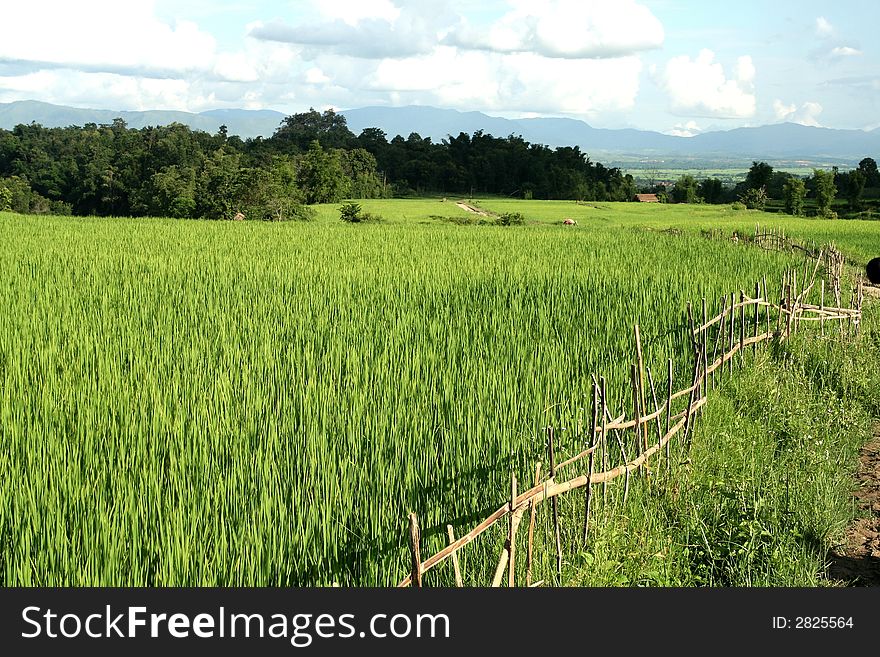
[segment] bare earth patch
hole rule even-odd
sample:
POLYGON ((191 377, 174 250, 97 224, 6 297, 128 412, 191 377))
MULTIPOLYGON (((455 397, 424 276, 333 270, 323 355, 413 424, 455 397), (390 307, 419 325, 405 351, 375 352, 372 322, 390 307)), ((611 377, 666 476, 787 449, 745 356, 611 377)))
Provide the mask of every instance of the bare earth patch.
POLYGON ((855 496, 861 509, 871 515, 859 519, 847 529, 845 544, 829 552, 828 557, 830 564, 827 571, 830 579, 839 580, 841 584, 856 586, 880 586, 880 424, 874 426, 874 436, 860 451, 860 462, 857 478, 859 486, 855 496))
POLYGON ((481 216, 488 216, 487 213, 475 207, 464 202, 456 202, 456 205, 463 210, 468 212, 475 213, 481 216))

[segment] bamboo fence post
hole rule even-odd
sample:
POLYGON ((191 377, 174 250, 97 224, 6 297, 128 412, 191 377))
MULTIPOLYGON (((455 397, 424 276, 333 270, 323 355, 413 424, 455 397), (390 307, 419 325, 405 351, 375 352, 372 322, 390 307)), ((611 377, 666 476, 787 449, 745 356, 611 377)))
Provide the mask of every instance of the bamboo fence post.
POLYGON ((736 319, 735 296, 732 291, 730 294, 730 307, 731 311, 730 315, 728 348, 727 352, 730 356, 728 362, 728 376, 732 375, 733 371, 733 358, 734 354, 732 352, 735 342, 735 327, 736 319))
POLYGON ((785 307, 786 289, 786 281, 784 273, 783 276, 782 285, 780 295, 779 313, 777 319, 777 324, 776 335, 781 338, 782 334, 782 322, 783 312, 785 307))
POLYGON ((746 327, 745 300, 745 294, 742 289, 740 292, 740 326, 739 349, 739 357, 740 367, 742 368, 744 364, 744 354, 746 327))
MULTIPOLYGON (((671 424, 672 408, 673 380, 673 362, 670 357, 668 360, 668 372, 667 389, 666 412, 665 435, 669 434, 671 424)), ((667 471, 669 470, 670 448, 670 441, 667 441, 666 448, 667 471)))
POLYGON ((693 313, 692 306, 691 302, 687 302, 687 314, 689 331, 689 335, 691 342, 692 349, 696 356, 697 350, 697 343, 695 333, 695 326, 693 313))
POLYGON ((760 283, 756 281, 755 288, 755 298, 754 329, 754 336, 755 340, 752 351, 756 352, 758 347, 757 340, 759 333, 759 328, 760 300, 761 296, 760 287, 760 283))
POLYGON ((410 540, 411 562, 411 579, 412 585, 418 588, 422 588, 422 577, 420 551, 420 535, 417 516, 413 511, 409 515, 410 540))
MULTIPOLYGON (((721 354, 722 358, 719 377, 723 376, 724 370, 724 344, 725 340, 723 339, 726 334, 727 328, 727 297, 725 293, 722 297, 720 320, 718 329, 716 333, 716 339, 713 351, 713 364, 717 355, 719 346, 721 346, 722 352, 721 354)), ((713 370, 712 377, 713 389, 715 386, 715 373, 713 370)))
MULTIPOLYGON (((707 351, 708 333, 709 329, 706 325, 708 324, 708 315, 707 300, 703 296, 702 301, 703 328, 700 332, 703 358, 703 368, 705 373, 708 369, 708 355, 707 351)), ((703 382, 703 396, 708 396, 708 378, 705 378, 703 382)))
MULTIPOLYGON (((638 369, 639 378, 638 383, 640 407, 643 411, 646 407, 646 398, 644 385, 645 383, 645 370, 639 324, 636 323, 634 329, 637 353, 638 369)), ((641 432, 644 449, 647 450, 648 438, 648 431, 646 426, 641 432)))
MULTIPOLYGON (((792 272, 792 287, 790 295, 793 305, 797 305, 798 287, 797 271, 795 268, 792 272)), ((796 307, 791 308, 792 313, 790 318, 789 337, 793 331, 797 330, 797 319, 796 307)))
MULTIPOLYGON (((637 366, 631 363, 631 373, 633 408, 633 414, 635 423, 633 428, 634 432, 636 449, 636 457, 644 451, 642 436, 641 415, 639 385, 637 366)), ((638 470, 641 472, 641 468, 638 470)))
MULTIPOLYGON (((555 496, 551 499, 557 559, 557 574, 561 576, 562 564, 562 551, 560 530, 559 526, 558 501, 555 496)), ((555 456, 553 427, 548 427, 549 447, 550 475, 551 482, 555 484, 556 465, 555 456)))
POLYGON ((823 338, 825 334, 824 325, 825 321, 824 316, 825 311, 824 310, 825 305, 824 301, 825 297, 825 283, 824 278, 821 282, 820 303, 820 325, 821 335, 823 338))
MULTIPOLYGON (((526 577, 527 587, 532 585, 533 544, 536 519, 536 496, 530 502, 530 518, 528 534, 527 557, 527 570, 526 577)), ((539 461, 536 466, 535 475, 535 486, 540 485, 540 478, 541 464, 539 461)))
MULTIPOLYGON (((659 411, 661 407, 659 404, 651 368, 647 368, 647 375, 652 397, 654 412, 659 411)), ((658 442, 658 446, 662 441, 662 431, 660 419, 660 415, 655 416, 655 425, 658 442)), ((658 455, 659 453, 659 447, 658 449, 658 455)))
POLYGON ((592 449, 595 444, 595 438, 598 421, 598 391, 594 382, 593 387, 593 409, 590 436, 587 447, 591 449, 588 460, 588 473, 587 471, 588 482, 585 488, 583 539, 583 547, 587 546, 589 526, 589 518, 591 509, 592 485, 589 481, 593 473, 594 459, 595 452, 592 449))
POLYGON ((690 450, 691 438, 690 434, 693 417, 692 409, 694 402, 694 397, 699 377, 700 358, 696 358, 694 362, 692 382, 691 388, 688 399, 688 406, 685 412, 685 425, 684 430, 687 441, 688 453, 690 450))
MULTIPOLYGON (((602 409, 601 413, 602 419, 602 429, 601 438, 603 446, 602 453, 603 462, 602 467, 603 471, 608 471, 608 456, 607 433, 607 418, 606 395, 606 381, 605 377, 601 377, 601 389, 602 409)), ((603 480, 603 512, 606 508, 607 500, 607 490, 608 482, 603 480)))
MULTIPOLYGON (((765 313, 767 330, 765 332, 769 335, 771 331, 771 319, 770 314, 771 306, 767 305, 765 313)), ((766 275, 762 277, 763 287, 763 296, 765 300, 769 305, 770 299, 767 286, 766 275)))
POLYGON ((516 545, 516 535, 519 523, 519 515, 516 511, 517 483, 515 473, 512 473, 511 478, 510 518, 509 528, 508 547, 509 556, 508 565, 508 587, 512 589, 515 585, 515 567, 516 545))
MULTIPOLYGON (((452 552, 451 559, 453 565, 456 587, 460 588, 463 587, 463 582, 457 550, 452 552)), ((456 539, 452 525, 447 524, 447 534, 450 545, 454 543, 456 539)))
POLYGON ((503 575, 506 568, 509 557, 509 552, 506 545, 502 550, 490 587, 495 588, 499 587, 503 578, 503 575))

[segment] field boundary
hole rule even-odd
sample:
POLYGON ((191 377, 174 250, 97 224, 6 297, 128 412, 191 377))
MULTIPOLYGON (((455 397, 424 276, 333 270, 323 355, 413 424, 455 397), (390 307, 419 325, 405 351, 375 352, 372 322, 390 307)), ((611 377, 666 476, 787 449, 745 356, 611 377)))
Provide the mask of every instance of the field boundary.
POLYGON ((658 388, 651 370, 645 367, 638 324, 634 328, 637 360, 631 363, 631 412, 615 416, 609 408, 606 379, 593 376, 591 424, 583 443, 583 451, 561 463, 556 463, 553 427, 547 427, 549 471, 543 476, 541 463, 536 464, 534 485, 521 492, 516 477, 512 475, 506 502, 458 539, 452 526, 447 524, 448 546, 423 560, 420 551, 420 532, 417 514, 409 513, 410 573, 397 587, 422 586, 425 573, 451 558, 457 587, 464 585, 457 553, 506 518, 507 533, 490 586, 500 587, 507 572, 507 586, 517 586, 517 539, 524 514, 529 513, 526 553, 525 586, 533 586, 532 577, 536 507, 551 500, 558 575, 562 569, 562 552, 557 497, 584 488, 583 545, 588 539, 594 485, 602 484, 604 494, 609 483, 623 478, 625 502, 633 472, 651 470, 650 458, 664 459, 670 468, 670 442, 680 434, 689 449, 694 424, 718 378, 732 374, 736 359, 742 368, 745 352, 769 341, 785 341, 805 323, 816 324, 824 337, 828 322, 842 338, 859 333, 864 295, 864 281, 860 275, 852 288, 849 307, 844 307, 841 299, 842 257, 833 247, 818 250, 813 264, 806 260, 802 275, 796 268, 783 274, 778 302, 770 300, 765 276, 756 286, 752 297, 741 290, 721 298, 719 312, 710 318, 707 301, 703 298, 698 318, 691 303, 687 305, 688 329, 693 363, 689 386, 674 392, 672 358, 667 361, 666 398, 658 401, 658 388), (585 471, 567 479, 559 477, 562 469, 586 461, 585 471), (832 302, 826 306, 825 278, 817 276, 822 268, 831 281, 832 302))

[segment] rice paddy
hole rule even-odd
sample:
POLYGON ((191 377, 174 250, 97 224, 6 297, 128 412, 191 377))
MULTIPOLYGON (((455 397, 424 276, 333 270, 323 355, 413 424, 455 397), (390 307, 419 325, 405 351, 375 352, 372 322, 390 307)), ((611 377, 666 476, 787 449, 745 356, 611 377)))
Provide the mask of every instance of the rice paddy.
MULTIPOLYGON (((213 586, 389 585, 407 573, 406 513, 416 510, 423 524, 426 553, 443 545, 447 521, 465 522, 496 506, 512 472, 526 482, 543 451, 542 427, 576 418, 585 404, 593 373, 608 376, 611 399, 623 406, 633 346, 632 325, 639 322, 649 363, 661 370, 669 357, 685 370, 684 313, 686 303, 752 287, 764 275, 775 282, 792 257, 701 238, 696 230, 677 235, 632 227, 643 223, 628 212, 657 212, 650 226, 690 222, 686 209, 673 216, 627 204, 567 205, 561 213, 579 219, 577 228, 559 227, 553 204, 515 207, 537 222, 519 227, 459 226, 429 218, 441 201, 363 202, 389 221, 374 225, 345 226, 327 205, 314 223, 201 222, 166 219, 116 219, 0 216, 0 499, 0 583, 6 586, 213 586)), ((726 209, 700 208, 699 222, 754 226, 755 218, 726 209)), ((855 231, 850 238, 860 256, 874 246, 855 231)), ((467 214, 448 202, 437 215, 467 214)), ((505 201, 484 202, 487 208, 507 212, 505 201)), ((806 237, 822 232, 800 219, 806 237)))

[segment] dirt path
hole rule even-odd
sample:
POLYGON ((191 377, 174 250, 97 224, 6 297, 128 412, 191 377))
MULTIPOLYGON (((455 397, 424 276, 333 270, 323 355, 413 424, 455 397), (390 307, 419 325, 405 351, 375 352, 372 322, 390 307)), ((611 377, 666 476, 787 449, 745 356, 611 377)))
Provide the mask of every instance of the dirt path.
POLYGON ((488 216, 487 213, 475 207, 464 202, 456 202, 456 205, 463 210, 468 212, 475 213, 481 216, 488 216))
POLYGON ((828 577, 845 585, 862 586, 880 586, 880 424, 876 424, 872 438, 860 451, 860 462, 857 478, 859 487, 855 495, 861 510, 870 514, 868 517, 860 518, 847 529, 844 545, 828 553, 830 564, 828 568, 828 577))

